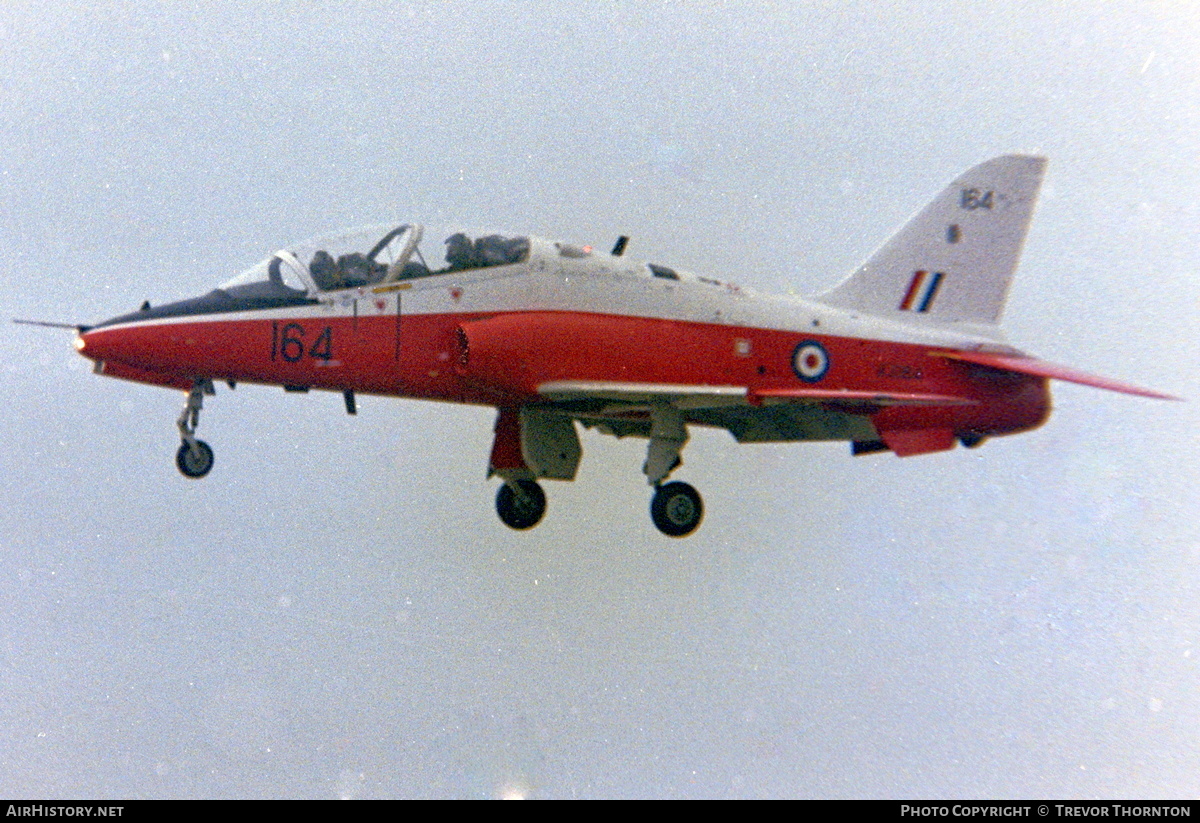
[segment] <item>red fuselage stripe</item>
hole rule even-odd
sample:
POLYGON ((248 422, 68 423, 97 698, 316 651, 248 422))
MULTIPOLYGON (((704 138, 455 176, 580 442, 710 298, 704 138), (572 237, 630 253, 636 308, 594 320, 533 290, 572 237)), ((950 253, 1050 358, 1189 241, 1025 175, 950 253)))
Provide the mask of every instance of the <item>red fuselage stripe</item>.
POLYGON ((541 400, 537 386, 558 381, 577 381, 746 387, 750 395, 805 386, 887 395, 926 394, 966 399, 970 404, 932 407, 892 406, 872 416, 892 428, 938 427, 998 434, 1030 428, 1041 423, 1050 408, 1044 379, 1001 373, 930 355, 928 346, 687 321, 576 312, 539 311, 507 313, 399 315, 390 308, 372 316, 299 316, 292 319, 198 319, 164 323, 132 323, 100 328, 83 335, 83 355, 129 366, 128 374, 153 373, 163 382, 207 378, 502 406, 541 400), (790 360, 797 344, 817 340, 829 354, 829 369, 816 386, 800 382, 790 360))

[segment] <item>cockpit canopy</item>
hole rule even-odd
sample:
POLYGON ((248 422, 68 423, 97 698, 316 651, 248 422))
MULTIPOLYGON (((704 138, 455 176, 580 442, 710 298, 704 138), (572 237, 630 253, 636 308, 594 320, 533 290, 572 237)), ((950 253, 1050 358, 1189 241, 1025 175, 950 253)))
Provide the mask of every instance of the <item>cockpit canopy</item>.
POLYGON ((414 279, 457 271, 521 263, 528 259, 531 245, 528 237, 493 234, 472 236, 462 231, 451 232, 442 243, 422 243, 425 228, 419 224, 382 224, 316 238, 280 251, 221 286, 226 291, 262 284, 273 290, 310 294, 414 279))

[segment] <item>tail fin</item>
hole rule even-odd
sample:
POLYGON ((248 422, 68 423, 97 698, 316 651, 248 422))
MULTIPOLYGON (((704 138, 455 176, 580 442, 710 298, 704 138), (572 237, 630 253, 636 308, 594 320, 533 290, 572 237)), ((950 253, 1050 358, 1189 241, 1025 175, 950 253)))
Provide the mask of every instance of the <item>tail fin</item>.
POLYGON ((814 298, 828 305, 911 322, 939 322, 956 321, 997 326, 1002 315, 1008 287, 1016 269, 1046 164, 1045 158, 1009 154, 984 162, 959 176, 868 259, 856 272, 831 290, 814 298))

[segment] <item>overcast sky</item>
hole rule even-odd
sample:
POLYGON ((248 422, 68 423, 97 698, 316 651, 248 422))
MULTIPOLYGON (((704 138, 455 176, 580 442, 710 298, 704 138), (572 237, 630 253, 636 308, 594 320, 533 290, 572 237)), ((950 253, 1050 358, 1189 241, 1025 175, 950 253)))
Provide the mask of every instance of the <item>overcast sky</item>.
POLYGON ((258 4, 7 2, 0 10, 0 269, 5 315, 84 323, 205 291, 289 242, 349 226, 393 220, 466 223, 603 246, 630 234, 629 254, 767 290, 811 294, 832 286, 962 169, 1002 152, 1044 153, 1051 165, 1005 320, 1012 341, 1041 357, 1188 397, 1172 404, 1058 384, 1055 416, 1038 432, 905 461, 888 454, 851 459, 845 444, 738 445, 724 432, 695 431, 677 475, 705 494, 706 522, 686 541, 662 537, 648 522, 643 443, 583 434, 584 462, 576 484, 546 483, 550 511, 537 530, 514 534, 496 520, 486 471, 492 411, 367 397, 351 419, 336 395, 223 385, 205 407, 200 433, 216 449, 216 469, 201 483, 180 478, 173 464, 180 393, 92 375, 65 331, 0 325, 0 796, 15 797, 589 797, 1194 797, 1200 794, 1200 351, 1195 323, 1200 304, 1200 14, 1189 2, 840 4, 829 2, 264 2, 258 4))

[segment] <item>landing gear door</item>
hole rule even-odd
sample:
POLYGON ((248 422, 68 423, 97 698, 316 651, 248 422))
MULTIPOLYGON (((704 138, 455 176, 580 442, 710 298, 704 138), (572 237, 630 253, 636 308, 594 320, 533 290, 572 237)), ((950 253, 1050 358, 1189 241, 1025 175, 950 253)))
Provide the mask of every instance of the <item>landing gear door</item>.
POLYGON ((533 470, 537 477, 560 480, 573 480, 581 458, 581 445, 572 419, 549 410, 526 406, 520 411, 521 449, 526 465, 533 470))

